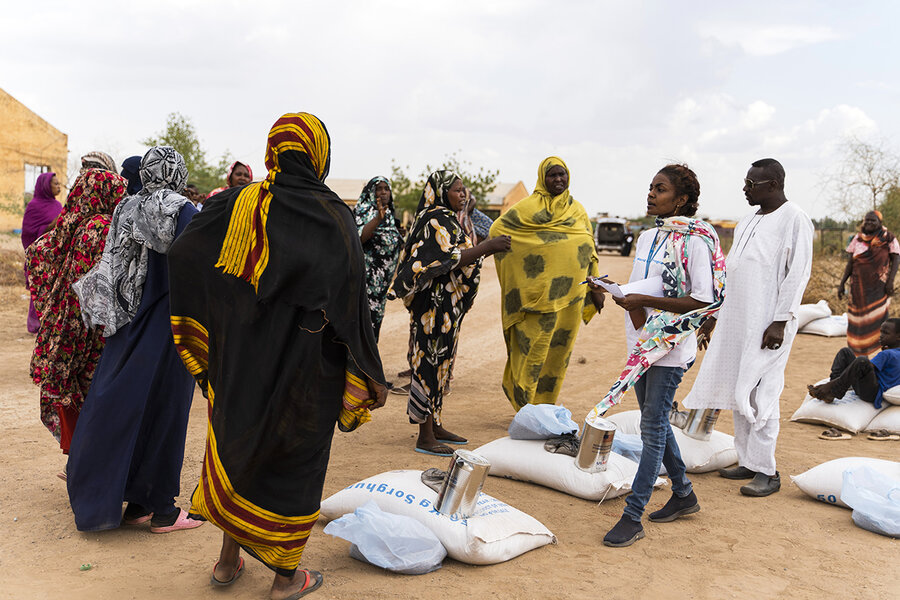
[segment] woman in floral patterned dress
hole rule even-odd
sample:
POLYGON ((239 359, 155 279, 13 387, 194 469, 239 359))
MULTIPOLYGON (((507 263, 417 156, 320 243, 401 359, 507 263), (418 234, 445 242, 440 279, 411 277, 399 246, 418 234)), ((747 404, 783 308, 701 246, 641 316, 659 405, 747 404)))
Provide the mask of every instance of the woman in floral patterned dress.
POLYGON ((390 183, 386 178, 379 176, 371 179, 363 189, 354 208, 354 215, 362 244, 366 269, 366 291, 371 318, 377 342, 383 318, 387 292, 394 274, 402 239, 397 226, 390 183))
POLYGON ((466 444, 467 440, 446 430, 442 425, 441 414, 443 395, 457 343, 462 319, 474 301, 480 277, 482 258, 510 248, 510 238, 502 235, 474 245, 460 225, 456 213, 465 207, 466 193, 462 180, 454 171, 445 170, 432 173, 428 179, 418 206, 416 219, 401 255, 397 275, 389 293, 390 298, 402 298, 411 315, 411 333, 413 342, 409 359, 412 371, 407 410, 410 422, 420 424, 415 451, 440 456, 450 456, 453 451, 443 443, 466 444))
POLYGON ((29 286, 35 307, 41 318, 30 370, 34 383, 40 386, 40 418, 60 444, 62 451, 67 454, 77 419, 105 341, 99 330, 85 328, 77 297, 71 285, 92 268, 102 255, 113 210, 125 193, 128 181, 114 173, 99 169, 89 169, 77 178, 53 230, 28 247, 26 254, 29 286))

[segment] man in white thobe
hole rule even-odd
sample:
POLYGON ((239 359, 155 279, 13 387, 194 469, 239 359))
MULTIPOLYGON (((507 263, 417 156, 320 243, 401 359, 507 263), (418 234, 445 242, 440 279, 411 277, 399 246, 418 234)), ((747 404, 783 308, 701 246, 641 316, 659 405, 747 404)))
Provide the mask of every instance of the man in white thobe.
POLYGON ((805 212, 786 199, 784 192, 784 168, 775 159, 763 159, 753 163, 747 174, 743 190, 749 204, 759 207, 757 211, 742 218, 734 230, 734 241, 727 257, 725 299, 717 319, 709 319, 698 335, 702 346, 704 335, 710 342, 694 386, 683 402, 690 409, 719 408, 733 410, 738 467, 718 471, 722 476, 731 479, 752 479, 740 492, 749 496, 766 496, 780 490, 780 478, 775 461, 775 449, 779 426, 779 399, 784 386, 784 371, 797 329, 797 312, 810 274, 814 227, 805 212))

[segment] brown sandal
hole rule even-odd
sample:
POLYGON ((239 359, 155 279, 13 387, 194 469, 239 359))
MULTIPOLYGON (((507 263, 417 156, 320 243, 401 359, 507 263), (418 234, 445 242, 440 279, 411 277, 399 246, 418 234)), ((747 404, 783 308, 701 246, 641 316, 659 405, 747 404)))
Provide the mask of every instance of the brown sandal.
POLYGON ((900 435, 896 434, 884 429, 874 431, 870 432, 867 437, 868 440, 879 441, 895 441, 900 440, 900 435))
POLYGON ((835 428, 829 428, 821 433, 819 436, 819 439, 834 441, 837 440, 844 440, 851 439, 851 435, 835 428))

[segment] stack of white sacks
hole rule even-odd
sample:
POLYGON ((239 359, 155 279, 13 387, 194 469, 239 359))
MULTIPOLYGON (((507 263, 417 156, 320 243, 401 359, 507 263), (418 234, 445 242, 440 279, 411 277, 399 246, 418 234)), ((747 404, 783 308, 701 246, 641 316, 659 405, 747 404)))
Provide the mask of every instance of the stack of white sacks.
POLYGON ((847 332, 847 314, 833 315, 829 305, 824 299, 815 304, 807 304, 801 305, 797 316, 798 322, 798 332, 829 337, 838 337, 845 336, 847 332))

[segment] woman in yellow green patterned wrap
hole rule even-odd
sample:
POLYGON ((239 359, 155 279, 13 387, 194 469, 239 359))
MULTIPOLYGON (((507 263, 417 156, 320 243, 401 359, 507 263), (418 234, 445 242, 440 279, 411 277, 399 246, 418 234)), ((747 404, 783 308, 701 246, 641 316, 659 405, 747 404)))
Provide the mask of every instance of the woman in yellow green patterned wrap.
POLYGON ((503 378, 503 390, 517 412, 524 404, 555 403, 560 391, 575 340, 582 320, 586 323, 603 307, 602 291, 593 291, 581 284, 588 275, 598 276, 598 261, 593 242, 592 228, 585 209, 568 193, 569 169, 559 157, 549 157, 539 165, 537 183, 533 194, 519 202, 493 224, 490 236, 509 235, 512 239, 510 252, 494 254, 502 294, 501 301, 502 323, 508 356, 503 378))

